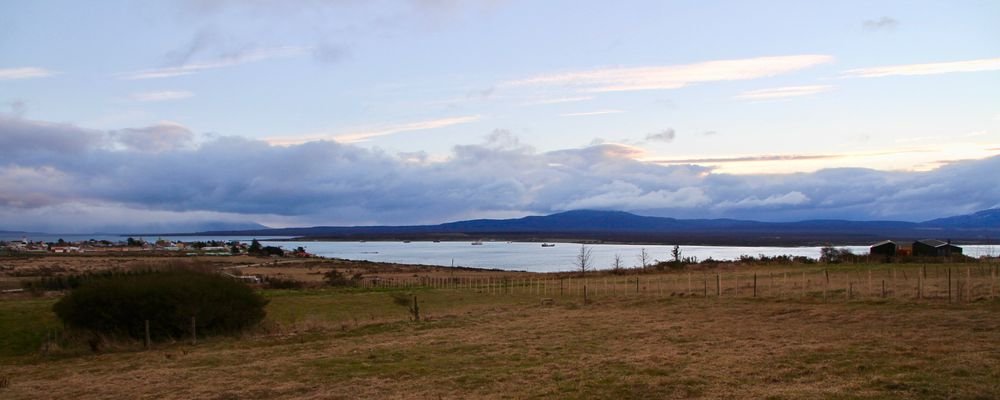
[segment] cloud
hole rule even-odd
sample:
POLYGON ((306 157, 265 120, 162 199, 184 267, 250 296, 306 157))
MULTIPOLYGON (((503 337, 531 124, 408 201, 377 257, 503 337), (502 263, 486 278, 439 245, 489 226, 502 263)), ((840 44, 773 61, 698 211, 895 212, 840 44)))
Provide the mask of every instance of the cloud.
POLYGON ((611 114, 623 113, 626 111, 613 109, 607 110, 602 110, 586 112, 582 112, 568 113, 559 114, 560 117, 570 117, 589 116, 611 114))
POLYGON ((18 68, 5 68, 7 69, 0 68, 0 81, 5 80, 16 80, 47 77, 55 74, 55 73, 44 68, 32 67, 22 67, 18 68))
POLYGON ((693 84, 710 82, 755 79, 784 74, 832 62, 834 57, 827 55, 796 55, 792 56, 763 57, 743 59, 711 61, 691 64, 644 67, 618 68, 609 68, 542 75, 506 82, 505 86, 559 86, 575 88, 585 92, 609 92, 642 90, 675 89, 693 84))
POLYGON ((948 62, 900 65, 853 69, 842 72, 843 77, 858 78, 868 78, 892 76, 906 76, 929 75, 952 73, 994 71, 1000 70, 1000 58, 985 59, 948 62))
POLYGON ((156 91, 152 92, 135 93, 129 97, 133 100, 143 102, 154 102, 176 100, 193 97, 195 93, 188 91, 156 91))
POLYGON ((837 158, 846 156, 844 155, 824 155, 764 155, 731 157, 699 158, 667 159, 656 159, 647 161, 663 164, 705 164, 728 163, 759 162, 784 161, 813 160, 837 158))
POLYGON ((524 106, 543 105, 556 104, 585 101, 594 99, 594 96, 574 96, 570 97, 549 98, 530 101, 522 103, 521 105, 524 106))
POLYGON ((647 134, 645 138, 646 141, 671 142, 675 139, 676 133, 673 128, 668 128, 660 132, 647 134))
POLYGON ((339 133, 335 134, 325 133, 272 137, 263 139, 273 145, 292 145, 323 140, 332 140, 343 143, 354 143, 363 142, 376 137, 385 136, 399 133, 438 129, 456 125, 474 122, 480 119, 479 115, 452 117, 399 124, 385 125, 365 128, 345 133, 339 133))
POLYGON ((106 137, 102 132, 84 129, 68 124, 53 123, 27 120, 17 117, 6 117, 0 114, 0 158, 7 163, 15 163, 21 161, 20 157, 39 157, 43 159, 48 154, 67 155, 77 153, 82 153, 106 143, 106 137))
POLYGON ((477 144, 455 146, 447 156, 432 157, 422 154, 391 155, 379 150, 333 141, 314 141, 280 146, 242 137, 216 137, 194 142, 190 128, 170 123, 100 132, 70 125, 0 117, 0 187, 18 188, 0 192, 0 229, 39 230, 92 229, 158 221, 212 219, 297 225, 384 224, 431 223, 478 216, 543 214, 577 208, 613 209, 684 218, 741 218, 771 220, 826 218, 921 220, 985 209, 1000 203, 1000 186, 984 179, 1000 169, 1000 156, 950 163, 928 171, 882 171, 864 168, 826 169, 807 173, 735 175, 715 172, 712 167, 642 161, 646 155, 642 148, 615 143, 540 152, 503 129, 494 131, 477 144))
POLYGON ((793 191, 787 193, 768 196, 767 198, 761 199, 755 196, 750 196, 737 201, 723 201, 714 206, 722 209, 733 208, 753 208, 802 205, 809 202, 809 197, 798 191, 793 191))
POLYGON ((895 29, 899 25, 898 21, 890 17, 884 16, 876 20, 867 20, 863 21, 862 26, 864 30, 869 31, 889 30, 890 31, 895 29))
POLYGON ((169 122, 162 122, 152 126, 140 128, 129 128, 110 132, 110 136, 127 149, 142 152, 161 152, 181 149, 189 145, 194 138, 194 134, 187 128, 180 124, 169 122))
POLYGON ((762 100, 782 98, 804 96, 825 92, 834 88, 830 85, 810 85, 806 86, 792 86, 746 91, 734 97, 738 99, 749 100, 762 100))
POLYGON ((187 63, 177 66, 148 69, 120 74, 120 78, 126 80, 137 80, 166 78, 189 75, 209 70, 229 67, 277 58, 284 58, 300 56, 308 53, 313 49, 309 47, 283 46, 285 47, 261 48, 227 54, 214 60, 201 62, 187 63))

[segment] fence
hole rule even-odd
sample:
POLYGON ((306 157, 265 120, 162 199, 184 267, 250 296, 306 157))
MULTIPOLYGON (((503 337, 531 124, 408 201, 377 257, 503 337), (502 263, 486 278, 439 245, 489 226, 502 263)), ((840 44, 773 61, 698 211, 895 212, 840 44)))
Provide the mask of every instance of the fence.
POLYGON ((488 295, 530 295, 544 297, 566 296, 593 299, 604 297, 639 296, 718 297, 843 300, 890 299, 966 302, 995 298, 1000 290, 1000 267, 993 265, 970 265, 966 266, 875 267, 864 269, 804 269, 779 271, 763 270, 677 272, 628 276, 591 274, 587 277, 557 277, 549 275, 532 276, 523 274, 504 276, 457 275, 445 277, 417 276, 401 278, 368 277, 360 282, 361 287, 370 289, 387 288, 425 288, 449 290, 465 290, 488 295))

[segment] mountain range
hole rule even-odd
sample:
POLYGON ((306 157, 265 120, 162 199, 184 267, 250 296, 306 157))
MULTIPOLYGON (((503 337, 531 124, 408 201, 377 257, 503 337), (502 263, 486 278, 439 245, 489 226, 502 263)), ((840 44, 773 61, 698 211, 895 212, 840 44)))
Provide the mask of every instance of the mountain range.
POLYGON ((904 241, 928 238, 946 239, 961 242, 992 243, 1000 236, 1000 207, 970 214, 919 222, 883 221, 816 220, 792 222, 769 222, 729 219, 683 219, 643 216, 621 211, 576 210, 543 216, 531 216, 513 219, 476 219, 432 225, 392 226, 325 226, 294 228, 206 231, 193 233, 199 235, 235 235, 264 237, 287 236, 315 240, 475 240, 480 239, 546 241, 571 241, 705 245, 783 245, 866 244, 885 239, 904 241))

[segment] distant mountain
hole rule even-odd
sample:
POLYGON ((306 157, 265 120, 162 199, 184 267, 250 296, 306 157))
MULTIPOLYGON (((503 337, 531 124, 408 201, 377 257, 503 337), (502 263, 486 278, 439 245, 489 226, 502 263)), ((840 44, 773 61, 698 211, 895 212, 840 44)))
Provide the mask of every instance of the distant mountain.
POLYGON ((1000 229, 1000 208, 995 208, 977 212, 972 214, 936 219, 919 224, 924 227, 950 228, 967 229, 982 229, 995 230, 1000 229))
POLYGON ((865 244, 884 239, 911 240, 931 237, 980 242, 993 240, 1000 236, 999 210, 988 210, 970 215, 953 217, 919 223, 892 221, 811 220, 795 222, 765 222, 729 219, 680 219, 644 216, 618 211, 577 210, 542 216, 531 216, 513 219, 479 219, 453 222, 435 225, 329 227, 203 231, 197 235, 291 236, 312 239, 348 240, 464 240, 488 237, 503 240, 533 240, 537 241, 576 240, 614 242, 740 245, 814 245, 830 243, 849 244, 865 244))

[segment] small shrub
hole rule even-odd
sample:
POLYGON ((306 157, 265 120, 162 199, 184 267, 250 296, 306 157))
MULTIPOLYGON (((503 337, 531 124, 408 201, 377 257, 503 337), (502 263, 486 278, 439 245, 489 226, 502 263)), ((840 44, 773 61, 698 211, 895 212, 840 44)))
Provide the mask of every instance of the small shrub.
POLYGON ((331 286, 356 286, 357 282, 361 279, 361 274, 356 274, 350 278, 342 272, 336 269, 333 269, 324 274, 324 279, 327 284, 331 286))
POLYGON ((244 284, 222 276, 191 271, 166 271, 132 275, 116 275, 86 281, 56 303, 53 308, 55 313, 68 327, 115 336, 122 335, 138 339, 145 337, 144 320, 150 320, 150 334, 154 339, 177 338, 190 334, 190 318, 195 316, 199 335, 230 334, 258 324, 265 316, 264 306, 268 302, 244 284))
POLYGON ((304 289, 304 283, 293 279, 288 279, 277 277, 266 277, 264 283, 266 288, 273 289, 304 289))

